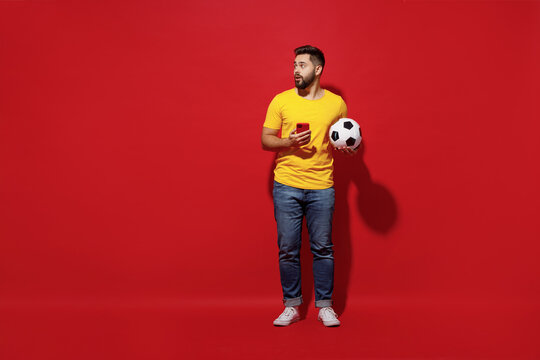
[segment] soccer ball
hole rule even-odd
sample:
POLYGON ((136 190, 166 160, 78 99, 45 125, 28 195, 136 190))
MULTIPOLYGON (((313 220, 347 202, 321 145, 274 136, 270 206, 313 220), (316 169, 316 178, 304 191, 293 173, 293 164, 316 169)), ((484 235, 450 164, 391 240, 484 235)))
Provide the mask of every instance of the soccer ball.
POLYGON ((341 118, 335 123, 330 127, 329 134, 330 142, 337 148, 347 147, 351 149, 354 149, 360 145, 362 138, 361 131, 360 127, 358 123, 352 119, 348 118, 341 118))

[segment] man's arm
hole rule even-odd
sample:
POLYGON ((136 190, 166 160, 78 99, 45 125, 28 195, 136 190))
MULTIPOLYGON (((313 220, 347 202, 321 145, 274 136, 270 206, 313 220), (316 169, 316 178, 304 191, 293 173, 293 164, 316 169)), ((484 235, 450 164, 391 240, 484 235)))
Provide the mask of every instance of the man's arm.
POLYGON ((297 134, 295 129, 291 132, 288 138, 278 138, 279 129, 274 129, 263 127, 261 141, 263 150, 272 151, 281 151, 281 150, 293 147, 298 147, 309 143, 310 138, 311 134, 311 129, 304 132, 297 134))

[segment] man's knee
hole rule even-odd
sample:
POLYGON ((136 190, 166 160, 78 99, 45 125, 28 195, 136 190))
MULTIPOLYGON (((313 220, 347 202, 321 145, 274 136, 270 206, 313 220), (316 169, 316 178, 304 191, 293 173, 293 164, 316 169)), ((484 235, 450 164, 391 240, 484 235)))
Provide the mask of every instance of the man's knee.
POLYGON ((333 259, 333 255, 334 253, 333 249, 333 245, 329 244, 330 245, 321 246, 313 245, 311 246, 311 250, 314 256, 314 258, 322 258, 333 259))

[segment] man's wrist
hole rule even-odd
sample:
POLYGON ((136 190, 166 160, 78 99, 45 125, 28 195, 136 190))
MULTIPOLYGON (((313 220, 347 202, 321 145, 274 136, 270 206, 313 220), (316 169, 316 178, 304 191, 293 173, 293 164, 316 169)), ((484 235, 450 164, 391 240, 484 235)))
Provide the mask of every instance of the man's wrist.
POLYGON ((284 148, 288 148, 292 146, 292 140, 289 138, 283 138, 282 141, 282 145, 284 148))

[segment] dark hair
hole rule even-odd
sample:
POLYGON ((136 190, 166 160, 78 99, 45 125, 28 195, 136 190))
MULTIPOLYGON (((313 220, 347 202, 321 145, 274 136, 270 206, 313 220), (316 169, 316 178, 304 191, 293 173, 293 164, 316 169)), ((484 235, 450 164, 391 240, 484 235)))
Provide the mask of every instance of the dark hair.
POLYGON ((303 54, 309 54, 310 56, 310 60, 315 66, 320 65, 324 68, 325 64, 325 58, 323 52, 319 49, 310 45, 306 45, 296 48, 294 51, 296 56, 303 54))

